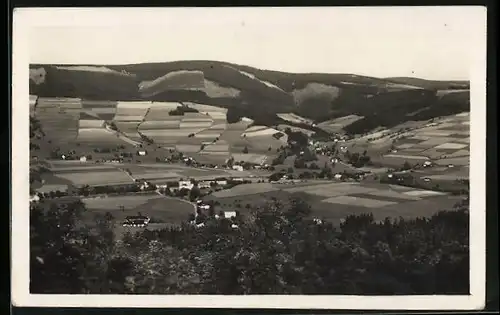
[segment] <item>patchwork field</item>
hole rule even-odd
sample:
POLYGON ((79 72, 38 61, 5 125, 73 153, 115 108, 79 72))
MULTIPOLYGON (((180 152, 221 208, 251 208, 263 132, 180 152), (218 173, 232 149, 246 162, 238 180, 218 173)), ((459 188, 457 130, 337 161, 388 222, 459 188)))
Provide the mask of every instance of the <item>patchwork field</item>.
POLYGON ((424 122, 405 123, 390 130, 379 131, 351 141, 351 143, 359 143, 359 139, 364 139, 367 141, 362 146, 368 150, 378 150, 380 156, 374 155, 372 160, 380 164, 393 167, 400 166, 406 161, 413 164, 420 163, 427 160, 433 161, 437 164, 445 164, 468 165, 468 158, 470 151, 469 112, 437 118, 432 121, 424 122))
POLYGON ((38 97, 36 105, 34 115, 41 122, 44 131, 49 138, 59 142, 66 142, 74 140, 78 134, 78 122, 81 110, 81 100, 74 98, 46 98, 38 97))
POLYGON ((287 202, 290 197, 298 197, 306 201, 312 206, 313 216, 330 220, 333 224, 339 224, 342 219, 351 214, 373 213, 376 220, 382 220, 387 217, 396 218, 401 217, 405 218, 426 217, 445 209, 451 209, 455 203, 462 197, 452 196, 440 192, 414 189, 405 187, 377 184, 349 183, 331 183, 310 181, 293 185, 263 183, 245 184, 226 190, 217 192, 206 198, 210 200, 218 201, 219 207, 225 210, 239 208, 245 209, 247 204, 254 206, 261 206, 264 202, 268 202, 271 197, 277 198, 282 202, 287 202))

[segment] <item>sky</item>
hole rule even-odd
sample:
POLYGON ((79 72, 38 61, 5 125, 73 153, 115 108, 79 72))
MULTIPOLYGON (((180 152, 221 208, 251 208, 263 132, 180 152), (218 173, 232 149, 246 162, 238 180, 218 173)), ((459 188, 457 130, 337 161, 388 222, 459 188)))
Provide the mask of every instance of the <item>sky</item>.
POLYGON ((29 51, 31 63, 54 64, 123 64, 185 60, 218 60, 253 66, 257 68, 300 73, 314 72, 337 73, 349 73, 379 77, 408 76, 439 80, 468 80, 470 67, 485 39, 486 11, 480 7, 392 7, 312 8, 153 8, 65 9, 27 9, 14 12, 14 26, 17 14, 22 22, 29 23, 29 51))

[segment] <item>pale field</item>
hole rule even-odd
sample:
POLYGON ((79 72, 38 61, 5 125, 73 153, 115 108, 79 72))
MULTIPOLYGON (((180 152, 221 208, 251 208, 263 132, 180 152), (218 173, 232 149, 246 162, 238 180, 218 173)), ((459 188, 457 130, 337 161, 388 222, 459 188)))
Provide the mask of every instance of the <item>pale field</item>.
POLYGON ((212 121, 200 122, 191 122, 181 121, 179 127, 179 128, 184 129, 192 129, 196 128, 200 129, 200 131, 209 127, 212 125, 212 121))
POLYGON ((124 73, 102 66, 56 66, 57 69, 67 70, 74 71, 98 72, 113 74, 121 76, 135 76, 135 75, 124 73))
POLYGON ((155 121, 149 120, 151 121, 145 121, 140 124, 139 127, 140 130, 149 130, 178 129, 180 125, 180 121, 171 121, 159 120, 155 121))
POLYGON ((215 120, 222 121, 226 121, 227 117, 226 113, 220 112, 216 112, 210 111, 212 112, 207 112, 210 117, 215 120))
POLYGON ((439 90, 436 92, 436 96, 441 97, 448 94, 458 93, 463 92, 467 92, 471 90, 465 89, 458 89, 456 90, 439 90))
POLYGON ((408 195, 396 190, 376 190, 370 191, 365 194, 367 194, 375 196, 386 197, 402 199, 407 200, 418 200, 422 199, 417 196, 408 195))
POLYGON ((84 198, 82 200, 88 208, 95 209, 99 209, 108 210, 119 209, 121 205, 126 209, 132 209, 152 199, 158 199, 163 197, 156 195, 132 195, 130 196, 120 196, 100 197, 84 198))
POLYGON ((431 148, 420 152, 420 155, 428 157, 432 159, 437 159, 441 157, 446 154, 442 152, 437 151, 435 148, 431 148))
POLYGON ((200 151, 200 145, 182 144, 177 144, 176 147, 177 150, 181 152, 186 153, 196 152, 200 151))
POLYGON ((204 75, 202 71, 194 70, 177 70, 168 73, 153 80, 147 81, 142 81, 139 85, 139 89, 142 93, 145 90, 150 89, 161 88, 167 83, 169 89, 174 88, 181 88, 200 89, 205 87, 204 82, 204 75))
POLYGON ((352 183, 329 183, 331 184, 317 185, 311 186, 295 187, 289 188, 284 190, 288 192, 302 192, 306 193, 320 196, 325 197, 331 197, 349 194, 364 193, 374 190, 373 188, 364 187, 358 184, 352 183))
POLYGON ((379 208, 391 205, 397 204, 397 202, 384 201, 357 197, 341 195, 323 200, 325 202, 336 204, 348 205, 364 207, 371 208, 379 208))
POLYGON ((429 178, 435 180, 444 180, 451 181, 456 180, 462 178, 468 178, 468 176, 462 176, 455 174, 440 174, 436 175, 433 175, 420 177, 423 178, 429 178))
POLYGON ((449 142, 448 143, 444 143, 439 145, 434 148, 437 149, 454 149, 459 150, 464 148, 468 146, 466 144, 462 144, 449 142))
POLYGON ((416 140, 426 141, 430 139, 430 137, 421 135, 417 135, 413 136, 407 139, 416 140))
POLYGON ((424 131, 420 133, 422 136, 435 137, 448 137, 454 132, 448 131, 441 131, 437 130, 435 131, 424 131))
POLYGON ((117 135, 110 132, 103 128, 102 129, 98 128, 87 128, 85 129, 79 129, 78 132, 77 141, 82 142, 93 142, 100 143, 104 142, 109 143, 117 143, 122 144, 123 142, 117 135))
POLYGON ((284 132, 287 128, 291 128, 289 129, 295 132, 301 132, 309 136, 310 136, 315 133, 314 131, 293 126, 289 125, 281 124, 276 127, 279 129, 279 130, 284 132))
POLYGON ((221 131, 226 130, 227 126, 227 124, 226 123, 216 124, 215 123, 209 128, 207 129, 210 130, 214 130, 221 131))
POLYGON ((450 164, 457 165, 463 165, 461 166, 469 165, 470 161, 469 155, 464 157, 459 157, 451 158, 447 158, 436 161, 436 164, 441 165, 446 165, 450 164))
POLYGON ((205 147, 203 151, 208 152, 229 152, 229 145, 220 143, 216 142, 218 143, 208 145, 205 147))
POLYGON ((35 189, 37 192, 42 193, 48 193, 54 191, 65 191, 68 187, 68 185, 60 184, 45 184, 39 188, 35 189))
POLYGON ((139 179, 149 180, 152 179, 165 179, 165 180, 178 178, 182 177, 182 175, 176 172, 167 172, 158 171, 154 172, 133 172, 132 175, 134 178, 139 179))
POLYGON ((428 157, 424 156, 414 155, 406 155, 390 154, 386 154, 388 155, 384 155, 384 157, 394 158, 398 158, 410 160, 428 160, 428 157))
POLYGON ((252 126, 246 129, 245 131, 248 132, 252 132, 262 130, 264 130, 270 127, 259 125, 257 126, 252 126))
POLYGON ((155 130, 152 129, 148 130, 141 130, 141 132, 149 137, 173 137, 177 138, 182 137, 188 137, 189 134, 195 133, 199 131, 199 129, 173 129, 155 130))
POLYGON ((340 92, 340 88, 333 86, 323 84, 319 83, 308 83, 305 88, 301 89, 294 90, 292 93, 294 100, 300 104, 307 99, 319 95, 326 96, 332 101, 337 98, 340 92))
POLYGON ((468 150, 459 150, 451 154, 448 154, 445 156, 450 157, 459 157, 468 156, 470 155, 470 151, 468 150))
POLYGON ((396 147, 399 149, 406 149, 410 148, 416 144, 408 143, 404 143, 406 144, 397 145, 396 147))
POLYGON ((297 123, 313 124, 312 120, 308 119, 292 113, 280 113, 276 115, 278 116, 278 117, 283 119, 283 120, 292 122, 297 123))
POLYGON ((405 192, 403 193, 410 196, 424 197, 439 196, 447 195, 444 193, 436 191, 424 190, 414 190, 405 192))
POLYGON ((421 142, 416 145, 419 147, 426 147, 430 148, 436 146, 436 145, 440 145, 444 143, 449 142, 454 140, 454 138, 448 137, 434 137, 436 138, 431 138, 425 141, 421 142))
POLYGON ((221 86, 215 82, 205 79, 204 82, 204 86, 205 86, 203 90, 207 95, 207 96, 211 98, 228 97, 237 97, 240 95, 240 91, 234 88, 221 86))
POLYGON ((104 126, 104 120, 79 120, 79 128, 100 128, 104 126))
POLYGON ((126 184, 133 183, 132 179, 127 175, 123 172, 117 170, 116 172, 105 172, 103 177, 103 172, 96 171, 92 172, 92 171, 87 172, 67 173, 57 174, 57 178, 58 177, 71 181, 74 185, 87 185, 92 186, 105 185, 122 184, 126 184))
POLYGON ((135 109, 144 111, 144 112, 152 105, 152 101, 127 101, 121 102, 123 101, 118 101, 117 107, 118 109, 129 110, 127 109, 133 110, 135 109))
POLYGON ((264 80, 259 79, 259 78, 252 74, 241 70, 238 70, 240 73, 246 76, 256 80, 262 83, 268 87, 273 88, 280 91, 284 92, 283 90, 274 84, 264 80))
POLYGON ((198 110, 200 112, 210 112, 227 113, 227 109, 225 108, 215 106, 189 102, 184 102, 184 104, 191 108, 198 110))
POLYGON ((250 154, 236 153, 232 153, 232 155, 236 162, 237 161, 241 161, 253 163, 258 164, 260 164, 266 161, 268 157, 266 155, 256 154, 250 154))
POLYGON ((225 190, 218 191, 213 193, 214 196, 220 198, 231 197, 243 195, 256 194, 270 192, 278 189, 274 187, 269 183, 252 183, 250 184, 245 184, 239 185, 229 189, 225 190))
POLYGON ((140 122, 121 122, 117 121, 119 122, 115 122, 116 125, 119 130, 123 132, 137 132, 137 128, 140 122))
MULTIPOLYGON (((280 146, 286 145, 286 135, 278 140, 271 136, 256 136, 254 137, 249 137, 245 138, 248 142, 248 148, 251 152, 249 153, 265 153, 263 154, 271 153, 275 153, 277 148, 282 147, 280 146), (271 147, 271 152, 268 151, 269 147, 271 147)), ((236 147, 236 142, 231 142, 232 146, 236 147)))
POLYGON ((83 101, 79 98, 74 98, 56 97, 39 97, 39 102, 43 103, 58 104, 77 103, 81 104, 81 101, 83 101))
POLYGON ((99 114, 116 114, 116 108, 110 107, 108 108, 93 108, 86 110, 89 111, 92 113, 99 114))
POLYGON ((218 137, 220 137, 221 133, 222 132, 210 132, 206 130, 200 132, 196 134, 195 133, 195 138, 206 139, 214 139, 214 140, 218 137))
POLYGON ((113 120, 119 122, 121 121, 126 122, 135 122, 139 123, 143 120, 144 116, 136 115, 125 115, 117 113, 114 117, 113 120))
POLYGON ((243 133, 243 136, 250 137, 269 136, 271 136, 279 132, 280 131, 272 128, 267 128, 265 129, 261 129, 254 131, 247 131, 243 133))

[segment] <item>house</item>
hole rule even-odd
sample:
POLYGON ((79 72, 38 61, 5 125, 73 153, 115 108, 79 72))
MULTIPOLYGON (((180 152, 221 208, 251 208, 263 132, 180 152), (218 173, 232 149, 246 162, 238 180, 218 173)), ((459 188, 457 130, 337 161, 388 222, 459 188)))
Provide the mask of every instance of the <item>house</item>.
POLYGON ((342 178, 342 174, 338 174, 340 173, 334 175, 334 179, 339 180, 343 179, 342 178))
POLYGON ((147 155, 147 151, 145 150, 141 150, 137 151, 137 154, 140 156, 146 156, 147 155))
POLYGON ((137 216, 127 216, 122 224, 123 226, 138 227, 144 227, 148 225, 150 221, 150 218, 146 216, 139 215, 137 216))
POLYGON ((225 211, 224 214, 224 218, 229 219, 235 217, 236 217, 236 212, 234 211, 225 211))
POLYGON ((234 165, 232 168, 234 170, 241 171, 245 170, 243 168, 243 166, 239 165, 234 165))
POLYGON ((427 167, 432 165, 432 162, 430 161, 425 161, 423 164, 424 167, 427 167))
POLYGON ((29 202, 31 203, 32 202, 38 202, 40 200, 40 196, 39 198, 38 194, 33 194, 35 195, 30 196, 29 202))
POLYGON ((79 158, 80 162, 87 162, 87 157, 86 156, 82 156, 79 158))
POLYGON ((61 159, 64 160, 66 160, 66 155, 62 154, 64 155, 61 155, 61 159))
POLYGON ((216 184, 222 186, 227 185, 228 181, 227 183, 227 180, 216 180, 216 182, 215 180, 216 184))
POLYGON ((186 180, 183 180, 179 181, 179 187, 178 185, 179 189, 178 187, 179 190, 185 188, 183 189, 187 189, 191 190, 194 186, 194 185, 190 180, 184 181, 186 180))
POLYGON ((210 185, 210 181, 200 181, 202 182, 198 182, 198 186, 200 189, 204 188, 208 188, 212 187, 210 185))

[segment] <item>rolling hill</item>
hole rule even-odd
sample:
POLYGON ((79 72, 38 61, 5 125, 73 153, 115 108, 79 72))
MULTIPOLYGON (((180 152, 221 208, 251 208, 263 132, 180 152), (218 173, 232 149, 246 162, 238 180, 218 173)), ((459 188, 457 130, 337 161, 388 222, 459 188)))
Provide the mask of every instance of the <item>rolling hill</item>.
POLYGON ((317 123, 345 116, 355 115, 364 117, 343 128, 349 133, 363 133, 381 126, 390 127, 411 120, 424 120, 439 116, 450 115, 469 110, 469 81, 433 81, 414 78, 378 78, 348 74, 308 73, 302 74, 259 69, 247 66, 215 61, 175 61, 175 62, 96 66, 92 65, 48 65, 30 64, 30 94, 43 97, 73 97, 86 100, 194 102, 228 108, 227 119, 237 120, 241 117, 250 117, 259 125, 276 125, 285 122, 275 114, 294 113, 317 123))

